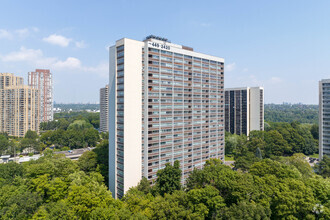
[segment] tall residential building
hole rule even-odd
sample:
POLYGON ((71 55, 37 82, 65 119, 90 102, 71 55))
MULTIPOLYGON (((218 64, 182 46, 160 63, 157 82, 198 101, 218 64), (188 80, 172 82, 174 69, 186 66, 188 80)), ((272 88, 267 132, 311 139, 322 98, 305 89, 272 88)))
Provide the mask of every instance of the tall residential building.
POLYGON ((233 134, 242 134, 249 135, 250 131, 255 130, 264 130, 264 91, 263 87, 247 87, 243 88, 231 88, 225 89, 225 130, 233 134))
POLYGON ((324 155, 326 155, 330 156, 330 79, 324 79, 319 82, 319 157, 320 161, 322 159, 324 155))
POLYGON ((103 132, 108 132, 109 130, 109 85, 104 86, 106 87, 100 89, 100 131, 103 132))
POLYGON ((202 168, 205 161, 211 158, 224 159, 224 59, 196 52, 192 48, 171 43, 167 39, 151 36, 142 41, 133 40, 125 38, 118 40, 114 46, 110 47, 110 55, 109 138, 109 185, 114 197, 121 197, 131 187, 137 185, 143 175, 151 182, 155 181, 157 171, 165 167, 166 162, 173 164, 176 160, 180 161, 183 176, 182 183, 187 178, 189 173, 195 168, 202 168))
POLYGON ((49 69, 36 69, 36 71, 34 72, 29 72, 28 75, 28 85, 34 88, 39 90, 40 96, 40 122, 52 121, 53 119, 53 94, 52 75, 49 69))
POLYGON ((28 130, 33 130, 39 132, 39 93, 38 89, 32 88, 28 86, 23 84, 23 78, 15 76, 10 73, 0 73, 0 132, 5 132, 9 135, 14 136, 23 137, 28 130))

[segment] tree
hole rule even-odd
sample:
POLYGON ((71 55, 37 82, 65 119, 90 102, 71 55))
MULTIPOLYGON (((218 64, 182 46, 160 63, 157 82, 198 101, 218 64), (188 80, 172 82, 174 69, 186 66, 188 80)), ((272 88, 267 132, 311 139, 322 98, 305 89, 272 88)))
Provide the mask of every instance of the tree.
POLYGON ((260 148, 259 147, 256 149, 256 153, 255 154, 257 158, 262 159, 262 154, 260 148))
POLYGON ((314 139, 318 140, 319 138, 319 128, 317 124, 313 124, 310 131, 314 139))
POLYGON ((314 105, 288 104, 265 104, 264 108, 265 112, 265 121, 276 122, 288 122, 297 121, 301 123, 318 123, 318 105, 314 105))
POLYGON ((218 212, 218 216, 225 220, 246 219, 251 219, 249 220, 256 219, 270 219, 271 213, 271 211, 269 207, 264 207, 260 204, 253 202, 241 201, 237 203, 239 204, 233 204, 228 208, 223 209, 219 214, 218 212))
POLYGON ((21 150, 26 149, 31 153, 33 153, 33 151, 40 151, 42 150, 40 146, 40 142, 38 140, 34 139, 27 138, 23 138, 20 143, 20 146, 21 150))
POLYGON ((67 129, 69 130, 65 131, 66 144, 64 144, 72 149, 76 149, 83 148, 88 146, 88 143, 85 142, 84 137, 81 133, 82 133, 82 131, 77 129, 67 129))
POLYGON ((306 178, 312 177, 313 175, 313 171, 311 167, 307 161, 305 159, 306 156, 305 155, 301 153, 297 153, 290 157, 282 157, 278 158, 278 161, 282 163, 290 166, 291 165, 298 169, 301 174, 306 178))
POLYGON ((323 155, 323 159, 316 165, 315 166, 315 170, 317 173, 318 174, 324 177, 328 177, 329 179, 330 175, 330 157, 326 155, 323 155))
POLYGON ((109 132, 101 132, 101 136, 103 140, 104 139, 108 140, 109 138, 109 132))
POLYGON ((273 197, 271 206, 272 212, 272 219, 313 219, 314 215, 312 211, 316 203, 313 194, 312 190, 305 185, 302 181, 296 179, 290 178, 286 178, 285 181, 278 181, 276 188, 272 194, 273 197))
POLYGON ((50 141, 51 143, 56 145, 59 146, 68 146, 68 136, 65 130, 61 129, 56 129, 58 130, 52 131, 52 133, 50 135, 50 141))
POLYGON ((11 182, 17 177, 22 177, 24 172, 23 166, 20 164, 14 162, 10 162, 6 164, 0 164, 0 181, 2 178, 5 182, 9 183, 13 183, 11 182))
POLYGON ((273 175, 277 177, 278 178, 294 178, 296 179, 301 178, 301 174, 295 167, 280 163, 281 162, 274 161, 270 159, 265 159, 261 161, 254 163, 251 168, 249 172, 253 175, 257 176, 262 177, 266 175, 273 175))
POLYGON ((259 199, 260 195, 259 189, 254 182, 253 176, 247 173, 238 172, 233 170, 229 167, 222 164, 220 160, 212 159, 205 163, 203 169, 195 169, 189 176, 186 184, 188 190, 202 188, 208 185, 215 187, 219 191, 219 195, 224 199, 225 203, 229 206, 234 203, 236 204, 238 201, 245 200, 249 201, 251 200, 255 201, 259 199))
POLYGON ((40 141, 48 146, 52 145, 52 136, 54 132, 49 130, 50 131, 47 131, 41 134, 40 141))
POLYGON ((40 141, 38 139, 39 136, 38 135, 35 131, 28 130, 25 135, 23 139, 20 142, 20 146, 21 150, 26 149, 31 153, 33 153, 33 151, 41 151, 42 149, 40 143, 40 141))
POLYGON ((292 123, 292 125, 291 125, 288 123, 282 123, 282 126, 277 129, 278 131, 287 142, 291 148, 293 153, 302 153, 305 147, 305 142, 303 137, 299 134, 297 129, 298 125, 298 123, 292 123), (293 125, 294 127, 291 126, 293 125))
POLYGON ((71 129, 82 130, 86 128, 91 128, 93 127, 90 123, 85 120, 81 119, 82 120, 76 120, 72 123, 69 125, 68 129, 71 129))
POLYGON ((306 155, 310 155, 316 153, 318 150, 318 148, 311 132, 312 126, 309 124, 300 124, 296 129, 300 135, 304 138, 305 142, 304 146, 303 144, 303 150, 302 148, 304 154, 306 155))
POLYGON ((265 140, 266 144, 265 149, 265 155, 266 157, 270 157, 272 155, 280 156, 285 155, 290 155, 291 153, 291 148, 281 134, 281 133, 276 130, 272 130, 268 132, 267 132, 265 136, 265 140))
POLYGON ((0 154, 4 153, 7 149, 8 150, 9 145, 9 141, 7 137, 5 135, 1 134, 0 135, 0 154))
POLYGON ((244 154, 246 155, 238 155, 234 157, 235 161, 234 165, 236 170, 239 169, 243 171, 248 171, 252 165, 256 162, 260 161, 261 159, 258 157, 257 157, 255 153, 249 151, 244 154))
POLYGON ((99 133, 96 129, 92 128, 88 128, 90 129, 85 129, 83 133, 84 139, 84 140, 87 144, 89 146, 96 146, 97 141, 101 138, 100 137, 99 133))
POLYGON ((208 185, 203 188, 193 189, 187 192, 187 199, 191 208, 193 213, 198 213, 200 217, 203 217, 203 219, 211 219, 216 217, 216 213, 224 207, 226 206, 224 199, 220 196, 220 192, 215 187, 208 185))
POLYGON ((317 201, 317 203, 324 206, 328 206, 329 209, 330 207, 330 179, 328 178, 322 178, 322 177, 318 175, 315 175, 310 178, 306 178, 304 182, 306 186, 307 186, 312 189, 314 197, 317 201))
POLYGON ((164 195, 166 193, 172 194, 176 189, 177 190, 181 189, 181 174, 182 172, 180 168, 180 163, 179 161, 175 161, 173 166, 169 163, 165 164, 165 168, 164 169, 158 170, 156 184, 157 190, 160 195, 164 195))
POLYGON ((34 140, 38 138, 39 137, 36 131, 28 130, 25 135, 24 138, 29 139, 33 139, 34 140))
POLYGON ((106 140, 103 140, 98 146, 97 144, 96 148, 92 150, 96 153, 97 157, 96 156, 97 162, 97 163, 99 166, 100 172, 104 178, 105 179, 105 183, 108 187, 109 181, 109 173, 108 175, 109 169, 109 142, 107 138, 106 140))
POLYGON ((246 145, 247 137, 244 135, 231 134, 230 132, 226 132, 225 135, 225 146, 226 146, 225 150, 225 154, 227 155, 231 155, 242 151, 242 148, 246 147, 246 145))
POLYGON ((60 129, 67 130, 68 126, 69 128, 70 123, 66 120, 62 118, 61 118, 59 119, 58 120, 58 125, 56 129, 60 129))
MULTIPOLYGON (((13 186, 14 187, 5 187, 0 190, 1 191, 6 194, 6 198, 4 201, 4 203, 0 204, 0 215, 2 219, 27 219, 31 218, 34 213, 37 209, 41 203, 42 201, 41 197, 36 194, 38 193, 28 191, 24 186, 17 187, 13 186)), ((0 197, 5 198, 1 194, 3 193, 0 193, 0 197)))
POLYGON ((141 181, 139 183, 136 188, 139 191, 145 193, 143 194, 147 194, 151 192, 151 188, 150 183, 147 179, 148 178, 142 177, 141 181))
POLYGON ((258 148, 260 152, 260 156, 262 157, 263 156, 262 154, 262 150, 264 151, 266 144, 266 143, 263 139, 262 137, 253 137, 251 138, 250 136, 250 139, 247 144, 249 149, 249 151, 254 152, 256 152, 258 148))
POLYGON ((96 171, 98 166, 97 163, 97 154, 95 152, 91 151, 85 151, 78 160, 78 165, 81 170, 87 173, 91 172, 96 171))
POLYGON ((244 138, 245 137, 235 134, 231 134, 230 132, 226 132, 225 135, 225 153, 226 155, 230 155, 233 154, 239 144, 241 144, 242 140, 240 140, 244 138))

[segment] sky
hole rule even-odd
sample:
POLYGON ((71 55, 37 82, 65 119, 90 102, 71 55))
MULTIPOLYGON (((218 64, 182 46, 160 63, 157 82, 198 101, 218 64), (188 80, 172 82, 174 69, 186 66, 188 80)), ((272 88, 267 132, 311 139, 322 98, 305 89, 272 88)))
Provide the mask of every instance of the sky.
POLYGON ((38 68, 48 68, 53 73, 54 99, 55 103, 99 103, 99 89, 107 84, 109 79, 109 60, 108 47, 114 44, 116 40, 125 37, 142 41, 146 36, 151 34, 168 38, 173 43, 194 47, 195 51, 225 58, 225 88, 252 86, 263 86, 265 90, 265 103, 295 103, 318 104, 318 80, 330 77, 330 1, 280 0, 266 1, 249 0, 215 1, 175 0, 159 1, 153 0, 79 1, 68 0, 44 1, 34 0, 28 1, 0 0, 0 72, 9 72, 24 77, 27 84, 27 73, 38 68))

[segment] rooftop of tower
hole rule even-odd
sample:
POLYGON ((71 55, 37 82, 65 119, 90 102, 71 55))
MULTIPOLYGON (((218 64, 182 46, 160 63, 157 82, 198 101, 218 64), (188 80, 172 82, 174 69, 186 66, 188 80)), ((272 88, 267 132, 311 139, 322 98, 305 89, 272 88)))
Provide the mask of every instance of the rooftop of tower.
POLYGON ((158 36, 153 35, 149 35, 143 40, 145 41, 150 39, 154 39, 159 40, 170 43, 172 42, 170 41, 166 38, 158 36))

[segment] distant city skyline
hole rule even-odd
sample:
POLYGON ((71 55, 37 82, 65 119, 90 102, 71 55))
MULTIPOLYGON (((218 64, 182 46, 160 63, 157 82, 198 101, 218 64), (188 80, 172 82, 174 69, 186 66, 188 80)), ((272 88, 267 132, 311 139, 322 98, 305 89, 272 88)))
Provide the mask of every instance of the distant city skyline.
POLYGON ((166 5, 161 2, 139 1, 101 1, 97 2, 81 1, 78 7, 76 2, 64 1, 45 2, 40 0, 29 2, 12 0, 1 2, 0 25, 0 72, 8 72, 24 78, 27 84, 27 73, 34 69, 49 69, 53 73, 54 99, 55 103, 98 103, 99 89, 109 82, 108 47, 114 44, 116 40, 125 37, 142 40, 149 34, 165 37, 174 42, 188 44, 185 46, 193 46, 195 51, 225 58, 225 88, 263 86, 265 90, 265 103, 293 103, 318 104, 318 80, 330 78, 328 63, 330 59, 329 29, 330 17, 329 11, 330 1, 254 1, 210 1, 206 2, 182 1, 168 1, 166 5))

